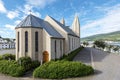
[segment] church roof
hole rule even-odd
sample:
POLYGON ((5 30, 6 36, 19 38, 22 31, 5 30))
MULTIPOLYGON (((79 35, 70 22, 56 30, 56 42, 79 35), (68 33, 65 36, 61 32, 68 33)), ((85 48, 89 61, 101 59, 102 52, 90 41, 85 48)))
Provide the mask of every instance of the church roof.
POLYGON ((46 30, 48 34, 52 37, 59 38, 63 38, 61 34, 56 31, 50 24, 42 19, 39 18, 31 14, 27 16, 24 20, 19 23, 21 24, 18 24, 16 28, 25 28, 29 27, 34 28, 41 28, 46 30))
POLYGON ((24 20, 20 22, 21 23, 16 26, 19 27, 41 27, 43 25, 39 24, 43 22, 42 18, 41 20, 40 18, 38 22, 38 18, 33 15, 32 16, 31 14, 27 16, 24 20))
POLYGON ((49 33, 52 37, 63 38, 61 34, 54 29, 48 22, 44 21, 45 25, 43 28, 49 33))
POLYGON ((53 20, 61 27, 69 34, 75 36, 77 36, 70 28, 64 25, 53 18, 49 16, 52 20, 53 20))

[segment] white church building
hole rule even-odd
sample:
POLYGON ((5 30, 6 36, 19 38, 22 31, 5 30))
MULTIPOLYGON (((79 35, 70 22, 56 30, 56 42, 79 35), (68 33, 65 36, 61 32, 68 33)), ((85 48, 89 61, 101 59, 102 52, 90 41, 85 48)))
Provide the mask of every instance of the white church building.
POLYGON ((16 29, 16 60, 21 57, 29 56, 33 60, 43 61, 46 62, 52 60, 61 58, 63 55, 67 55, 72 51, 80 47, 80 25, 78 17, 76 16, 74 20, 72 25, 72 29, 65 25, 65 23, 64 19, 60 20, 62 21, 60 22, 49 16, 46 16, 46 18, 44 20, 37 17, 31 14, 30 14, 16 26, 15 31, 16 29))

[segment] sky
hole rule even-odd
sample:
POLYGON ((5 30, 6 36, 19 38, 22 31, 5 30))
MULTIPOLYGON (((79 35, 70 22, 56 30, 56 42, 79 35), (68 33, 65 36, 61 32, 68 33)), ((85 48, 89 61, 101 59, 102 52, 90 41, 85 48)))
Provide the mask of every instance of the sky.
POLYGON ((0 0, 0 35, 5 38, 15 38, 15 28, 26 16, 30 14, 30 9, 32 14, 42 19, 43 19, 48 15, 54 18, 59 21, 63 18, 65 19, 65 22, 66 26, 70 26, 70 29, 75 16, 77 15, 79 17, 80 25, 80 37, 85 37, 97 34, 106 33, 117 31, 119 31, 120 29, 120 0, 0 0))

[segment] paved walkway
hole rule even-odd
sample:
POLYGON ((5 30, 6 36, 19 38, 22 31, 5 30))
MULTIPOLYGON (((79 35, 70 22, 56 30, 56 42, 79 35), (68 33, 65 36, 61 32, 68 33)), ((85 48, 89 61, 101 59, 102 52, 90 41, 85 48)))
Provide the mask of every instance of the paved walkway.
POLYGON ((0 55, 6 54, 7 53, 11 54, 15 54, 15 49, 0 49, 0 55))
POLYGON ((103 52, 103 51, 92 48, 86 48, 82 50, 74 59, 74 61, 80 61, 88 65, 89 65, 93 66, 95 70, 95 74, 93 75, 80 78, 76 78, 73 80, 120 80, 120 55, 112 54, 106 53, 108 52, 103 52))

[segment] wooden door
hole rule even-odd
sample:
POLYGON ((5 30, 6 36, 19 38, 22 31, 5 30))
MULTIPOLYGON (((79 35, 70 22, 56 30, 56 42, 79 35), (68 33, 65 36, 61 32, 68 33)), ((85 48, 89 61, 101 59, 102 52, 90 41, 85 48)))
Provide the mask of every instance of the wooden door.
POLYGON ((43 54, 43 62, 48 62, 49 60, 49 53, 46 51, 44 51, 43 54))

